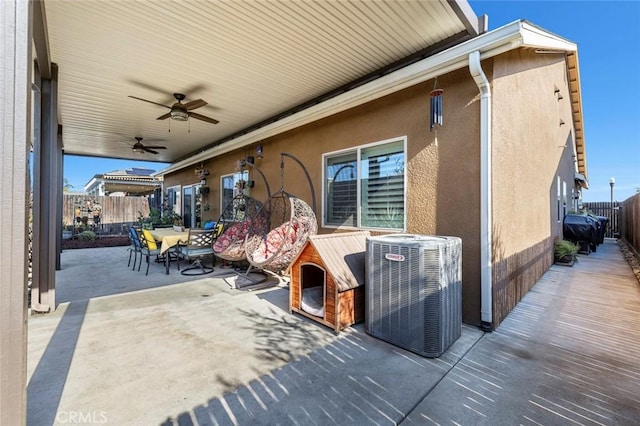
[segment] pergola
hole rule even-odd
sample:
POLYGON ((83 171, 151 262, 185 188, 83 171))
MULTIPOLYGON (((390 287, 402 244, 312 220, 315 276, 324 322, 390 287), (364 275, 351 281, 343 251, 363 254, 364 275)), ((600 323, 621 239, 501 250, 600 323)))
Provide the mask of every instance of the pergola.
POLYGON ((2 125, 0 192, 0 378, 0 424, 24 424, 26 406, 27 238, 29 187, 29 150, 33 150, 33 271, 32 310, 46 313, 55 309, 55 270, 59 263, 64 153, 140 160, 132 148, 135 136, 167 147, 157 154, 145 153, 146 159, 181 165, 198 155, 213 155, 259 142, 263 137, 287 130, 286 124, 305 114, 316 119, 332 112, 316 108, 322 103, 475 36, 484 30, 485 21, 477 18, 465 0, 448 0, 351 2, 165 1, 91 2, 7 0, 0 3, 0 118, 2 125), (217 120, 217 125, 193 115, 185 123, 168 118, 178 98, 174 94, 185 94, 184 102, 197 114, 217 120))

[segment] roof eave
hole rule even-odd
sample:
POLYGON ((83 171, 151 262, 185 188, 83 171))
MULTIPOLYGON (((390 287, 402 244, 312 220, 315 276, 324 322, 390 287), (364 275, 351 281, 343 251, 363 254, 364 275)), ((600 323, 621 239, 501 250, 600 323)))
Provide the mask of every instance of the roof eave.
MULTIPOLYGON (((266 139, 371 101, 467 66, 470 52, 480 51, 483 60, 520 47, 535 48, 577 53, 577 48, 575 44, 525 21, 519 20, 483 34, 419 61, 323 102, 308 108, 222 144, 215 146, 189 158, 175 163, 168 167, 155 173, 154 176, 162 176, 200 162, 266 139)), ((584 159, 581 173, 586 174, 586 161, 584 159)))

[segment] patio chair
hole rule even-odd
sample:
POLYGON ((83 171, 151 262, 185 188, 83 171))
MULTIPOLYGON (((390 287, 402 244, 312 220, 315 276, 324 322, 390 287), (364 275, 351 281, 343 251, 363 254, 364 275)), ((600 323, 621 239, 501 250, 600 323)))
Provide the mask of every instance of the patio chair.
POLYGON ((148 275, 150 262, 150 256, 155 255, 157 259, 160 254, 160 249, 157 245, 153 237, 147 228, 140 231, 139 237, 141 245, 141 259, 138 268, 139 272, 142 260, 142 255, 146 256, 147 267, 145 275, 148 275))
POLYGON ((262 206, 251 223, 251 227, 246 235, 245 248, 247 259, 252 266, 276 273, 280 273, 288 268, 304 248, 310 236, 317 234, 317 226, 315 198, 315 193, 312 181, 306 168, 296 157, 282 151, 281 156, 281 187, 279 191, 269 197, 262 206), (284 186, 284 157, 292 158, 302 168, 310 187, 312 206, 296 196, 285 191, 284 186))
POLYGON ((128 267, 131 263, 131 255, 134 254, 134 261, 132 270, 134 270, 136 265, 138 253, 142 252, 141 251, 141 242, 138 236, 138 233, 135 227, 129 227, 129 234, 128 234, 131 244, 129 248, 128 247, 129 252, 129 256, 128 267))
POLYGON ((179 270, 180 257, 192 261, 191 265, 180 271, 184 275, 203 275, 213 272, 215 259, 214 252, 212 247, 214 238, 216 233, 216 229, 190 229, 188 235, 187 243, 178 245, 176 250, 178 261, 178 268, 179 270), (209 255, 212 255, 212 266, 205 266, 202 262, 202 258, 209 255), (197 272, 191 272, 196 270, 200 270, 197 272))

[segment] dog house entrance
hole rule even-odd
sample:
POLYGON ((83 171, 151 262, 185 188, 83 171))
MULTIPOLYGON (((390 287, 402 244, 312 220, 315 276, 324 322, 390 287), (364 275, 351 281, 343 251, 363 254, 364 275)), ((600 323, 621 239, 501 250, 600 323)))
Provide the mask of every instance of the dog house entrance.
POLYGON ((314 264, 302 264, 300 270, 301 298, 301 302, 300 306, 302 310, 312 315, 319 317, 324 317, 325 311, 324 307, 325 305, 326 271, 322 268, 314 264))

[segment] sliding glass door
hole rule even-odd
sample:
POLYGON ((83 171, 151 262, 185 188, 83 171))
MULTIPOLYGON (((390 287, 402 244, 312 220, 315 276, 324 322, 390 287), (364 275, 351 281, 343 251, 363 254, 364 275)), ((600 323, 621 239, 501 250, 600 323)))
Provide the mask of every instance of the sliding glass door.
POLYGON ((200 183, 195 185, 185 186, 183 188, 183 222, 185 227, 192 228, 201 227, 201 202, 199 194, 200 183))

